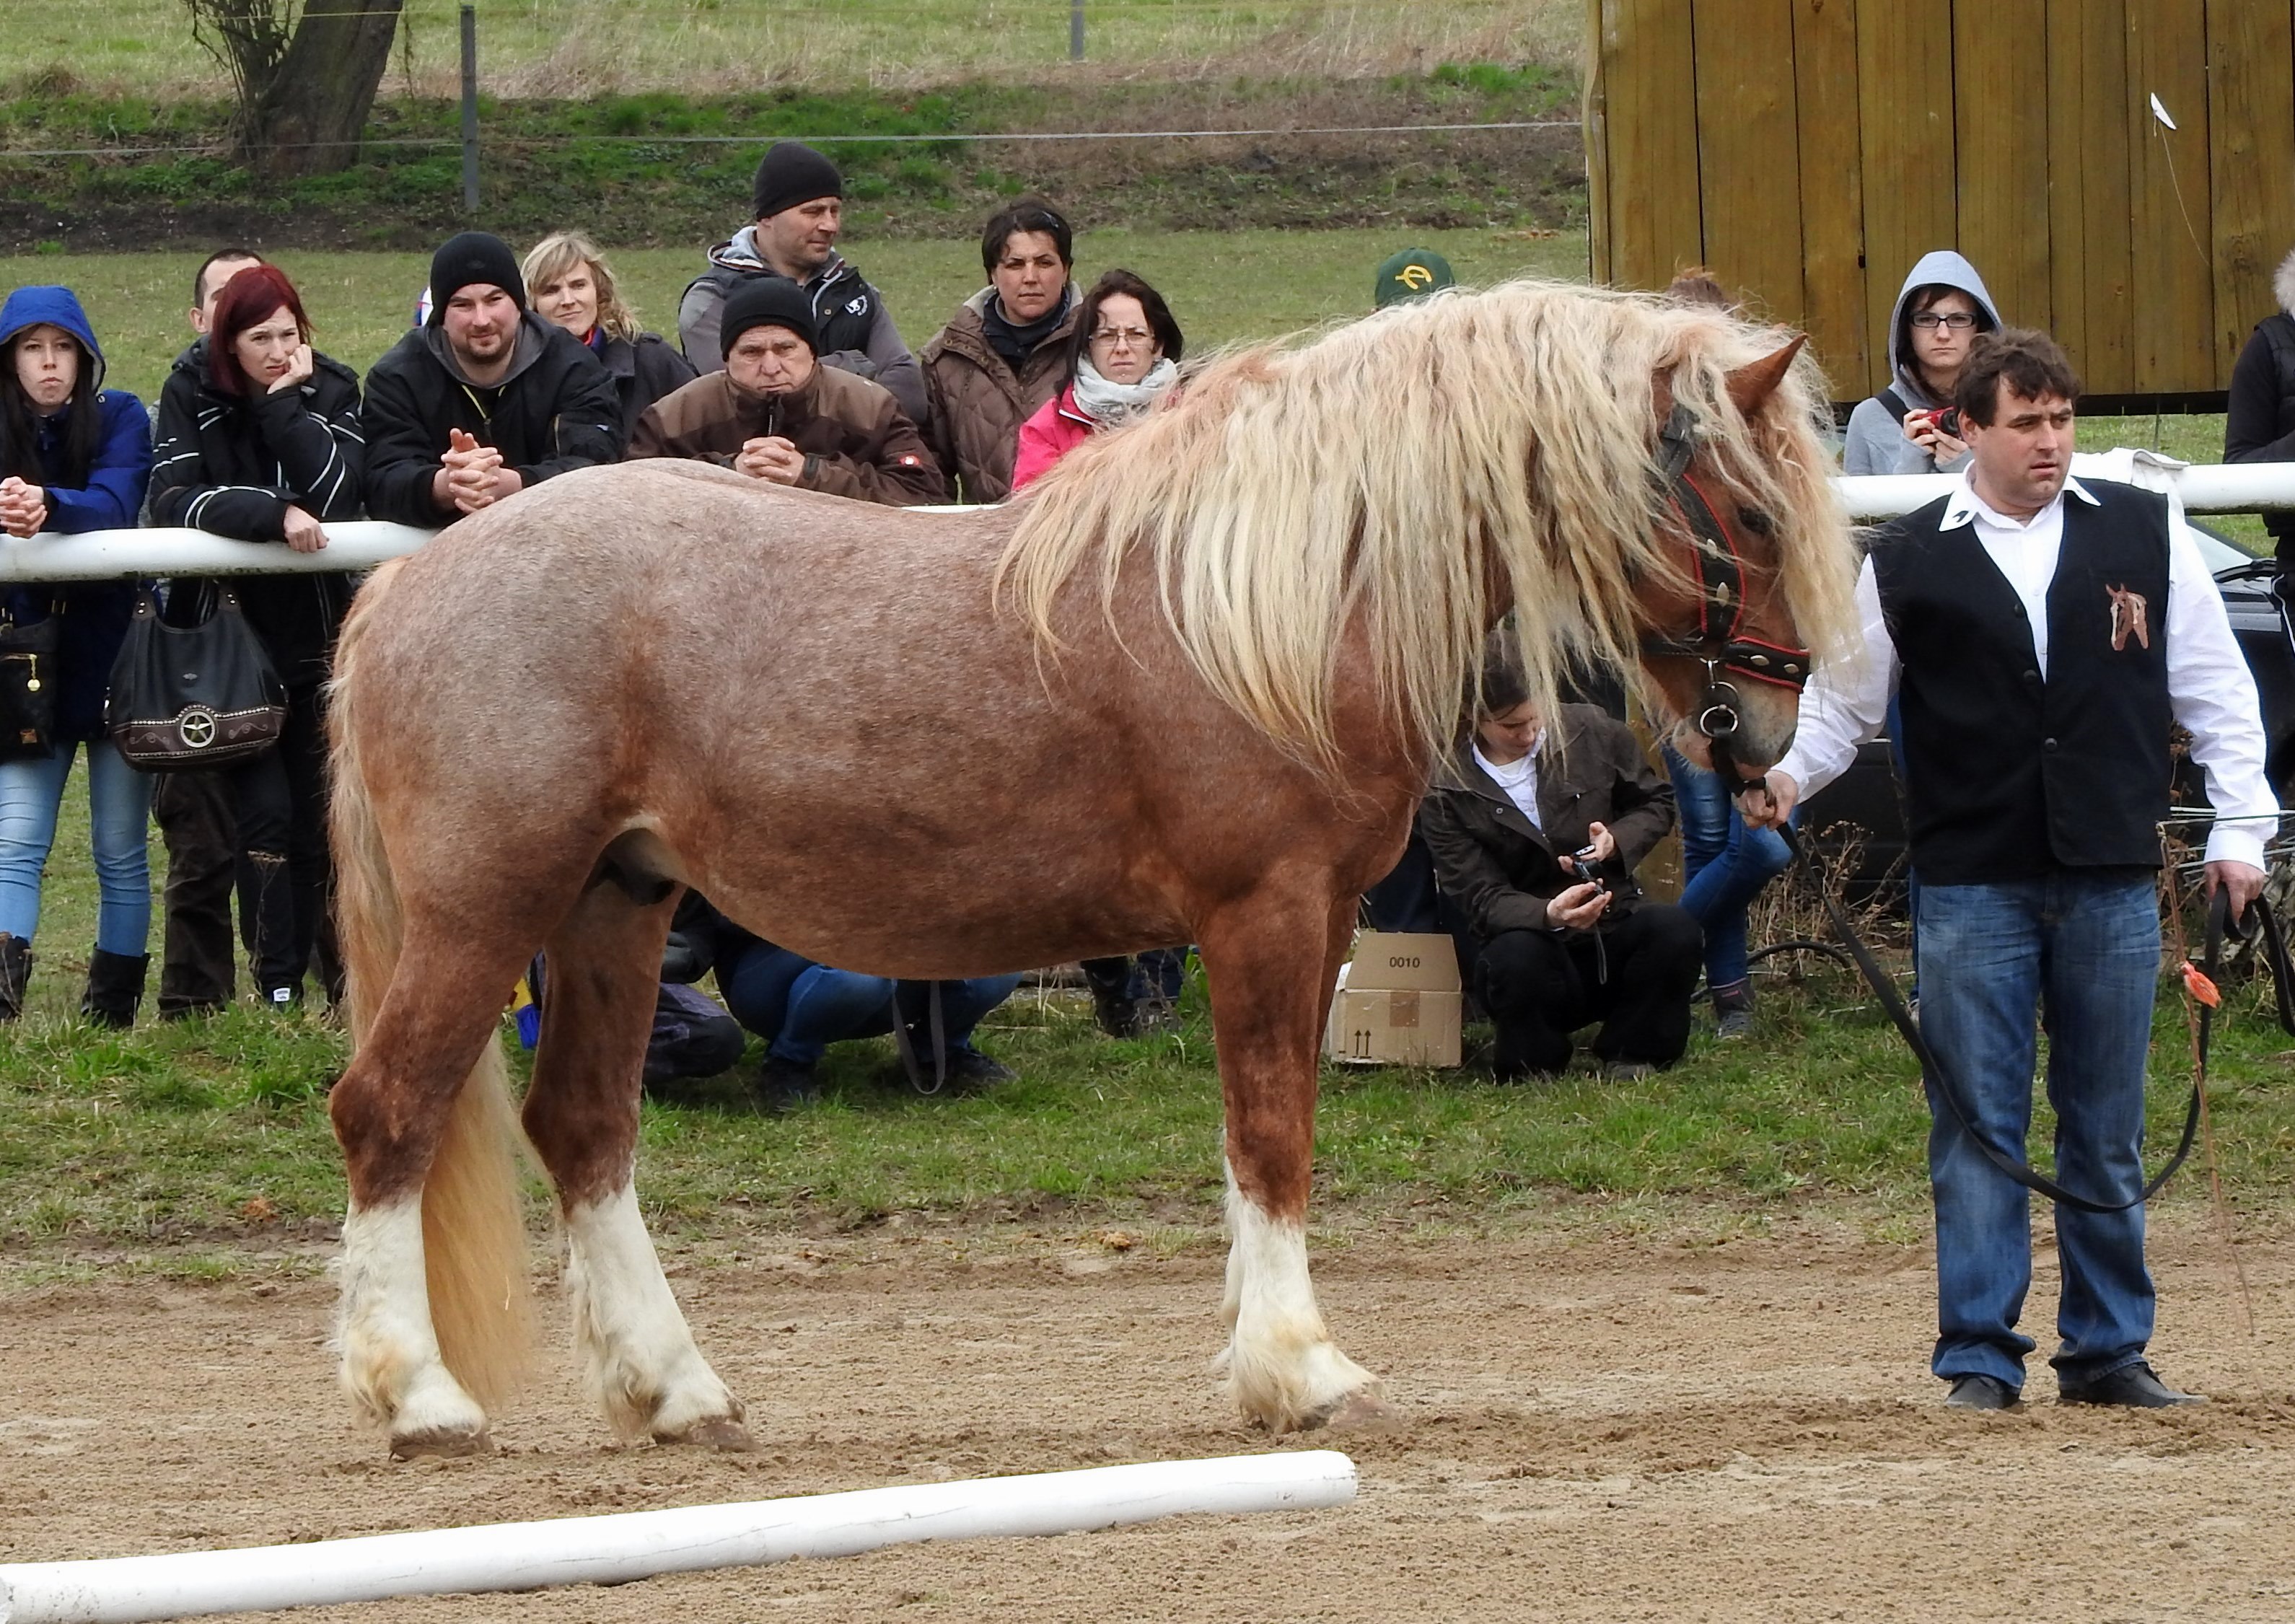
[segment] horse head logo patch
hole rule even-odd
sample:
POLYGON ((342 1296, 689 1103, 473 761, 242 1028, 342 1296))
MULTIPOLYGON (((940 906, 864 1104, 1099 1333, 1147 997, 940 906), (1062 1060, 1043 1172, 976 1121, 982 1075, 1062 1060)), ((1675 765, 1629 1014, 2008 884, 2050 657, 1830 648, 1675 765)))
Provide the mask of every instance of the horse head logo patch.
POLYGON ((2131 634, 2142 649, 2149 649, 2148 606, 2143 596, 2120 585, 2107 584, 2111 616, 2111 648, 2115 652, 2122 652, 2131 634))
POLYGON ((215 742, 217 733, 217 719, 212 711, 204 706, 189 706, 179 715, 177 725, 179 739, 187 749, 200 750, 209 747, 215 742))

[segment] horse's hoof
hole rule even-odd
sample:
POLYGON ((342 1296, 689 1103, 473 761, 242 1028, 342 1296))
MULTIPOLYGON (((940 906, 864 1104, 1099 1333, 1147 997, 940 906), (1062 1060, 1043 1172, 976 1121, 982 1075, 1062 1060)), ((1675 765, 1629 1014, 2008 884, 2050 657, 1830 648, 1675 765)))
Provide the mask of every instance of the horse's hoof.
POLYGON ((475 1430, 432 1429, 391 1437, 390 1454, 395 1460, 408 1460, 423 1457, 453 1458, 494 1453, 494 1446, 488 1432, 483 1428, 475 1430))
POLYGON ((740 1422, 728 1417, 720 1416, 703 1419, 677 1432, 656 1435, 655 1441, 661 1444, 690 1445, 721 1452, 754 1452, 758 1446, 747 1429, 740 1422))
POLYGON ((1387 1428, 1398 1424, 1399 1416, 1373 1385, 1347 1393, 1327 1411, 1309 1419, 1302 1430, 1326 1428, 1335 1431, 1361 1431, 1387 1428))

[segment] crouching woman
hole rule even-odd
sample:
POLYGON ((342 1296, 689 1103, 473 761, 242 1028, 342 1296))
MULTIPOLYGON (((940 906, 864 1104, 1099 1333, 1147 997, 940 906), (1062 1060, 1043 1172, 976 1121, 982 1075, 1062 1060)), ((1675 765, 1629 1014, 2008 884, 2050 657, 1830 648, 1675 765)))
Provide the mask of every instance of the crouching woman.
POLYGON ((1651 768, 1629 729, 1593 706, 1561 704, 1550 722, 1541 715, 1512 652, 1492 639, 1474 723, 1420 810, 1420 827, 1434 860, 1438 886, 1465 918, 1475 955, 1471 985, 1497 1027, 1493 1069, 1501 1080, 1562 1073, 1572 1057, 1572 1032, 1599 1020, 1591 1050, 1607 1075, 1632 1077, 1676 1063, 1686 1049, 1703 945, 1701 928, 1684 909, 1645 897, 1632 873, 1674 823, 1672 788, 1651 768))

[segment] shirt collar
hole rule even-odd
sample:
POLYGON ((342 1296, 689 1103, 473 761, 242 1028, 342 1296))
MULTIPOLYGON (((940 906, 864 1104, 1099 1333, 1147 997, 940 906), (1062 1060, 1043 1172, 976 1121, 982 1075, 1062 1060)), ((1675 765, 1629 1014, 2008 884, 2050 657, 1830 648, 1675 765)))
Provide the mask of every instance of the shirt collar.
POLYGON ((2085 488, 2076 477, 2068 477, 2056 500, 2028 521, 2018 521, 1997 513, 1975 494, 1969 472, 1964 469, 1948 498, 1947 506, 1940 523, 1940 530, 1949 530, 1967 525, 1981 517, 1997 529, 2027 530, 2050 510, 2061 505, 2064 494, 2070 494, 2090 506, 2101 506, 2099 500, 2085 488))

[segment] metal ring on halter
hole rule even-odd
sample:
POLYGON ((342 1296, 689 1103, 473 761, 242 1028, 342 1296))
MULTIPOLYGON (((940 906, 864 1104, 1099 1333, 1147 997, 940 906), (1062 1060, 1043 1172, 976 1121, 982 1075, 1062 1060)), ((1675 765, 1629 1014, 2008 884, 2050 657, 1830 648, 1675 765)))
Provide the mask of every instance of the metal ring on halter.
POLYGON ((1740 718, 1733 706, 1716 703, 1701 711, 1696 724, 1700 734, 1711 741, 1733 737, 1740 726, 1740 718))

